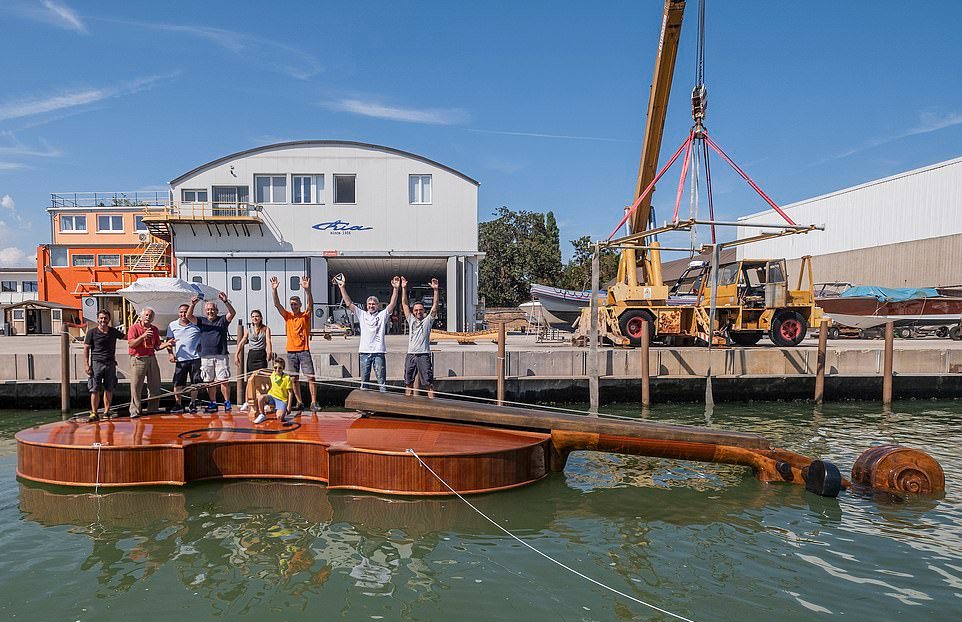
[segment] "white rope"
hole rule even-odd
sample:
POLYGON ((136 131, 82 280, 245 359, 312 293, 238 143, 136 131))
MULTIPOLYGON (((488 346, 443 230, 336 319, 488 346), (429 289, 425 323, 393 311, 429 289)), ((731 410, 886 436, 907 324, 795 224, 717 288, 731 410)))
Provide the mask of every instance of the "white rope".
POLYGON ((686 622, 693 622, 692 620, 641 600, 603 583, 586 575, 543 552, 521 539, 484 513, 455 490, 429 466, 419 456, 413 449, 409 448, 405 450, 414 456, 424 468, 428 471, 452 493, 483 518, 525 547, 564 569, 600 587, 646 607, 686 622))
POLYGON ((96 475, 95 478, 95 495, 99 495, 100 477, 101 453, 102 443, 98 442, 94 442, 92 446, 97 449, 96 475))

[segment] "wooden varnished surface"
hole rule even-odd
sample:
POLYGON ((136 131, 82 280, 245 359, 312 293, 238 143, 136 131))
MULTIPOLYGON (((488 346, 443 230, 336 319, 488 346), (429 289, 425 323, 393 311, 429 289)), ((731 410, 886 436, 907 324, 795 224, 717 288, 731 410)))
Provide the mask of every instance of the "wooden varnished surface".
POLYGON ((197 415, 151 415, 135 419, 122 418, 91 423, 70 421, 47 424, 17 432, 19 476, 36 481, 75 486, 125 486, 167 484, 181 485, 194 480, 221 478, 289 478, 325 481, 333 488, 348 488, 398 494, 451 494, 407 449, 412 449, 459 492, 482 492, 514 487, 535 481, 547 474, 551 435, 436 422, 380 419, 351 413, 302 414, 286 426, 273 418, 256 427, 245 413, 222 413, 197 415))

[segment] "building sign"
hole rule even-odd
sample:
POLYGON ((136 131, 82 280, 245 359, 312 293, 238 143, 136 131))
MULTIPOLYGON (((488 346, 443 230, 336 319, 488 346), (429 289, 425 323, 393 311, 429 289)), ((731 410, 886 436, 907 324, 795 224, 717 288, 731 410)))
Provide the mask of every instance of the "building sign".
POLYGON ((325 231, 332 235, 350 235, 354 232, 359 231, 368 231, 373 229, 373 227, 358 225, 354 225, 349 222, 338 220, 315 224, 312 228, 319 231, 325 231))

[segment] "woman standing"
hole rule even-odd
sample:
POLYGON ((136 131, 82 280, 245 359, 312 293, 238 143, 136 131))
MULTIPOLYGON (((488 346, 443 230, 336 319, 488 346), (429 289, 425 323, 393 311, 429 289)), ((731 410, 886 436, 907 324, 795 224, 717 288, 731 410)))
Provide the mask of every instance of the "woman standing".
POLYGON ((268 368, 268 362, 272 357, 271 331, 263 322, 263 317, 260 310, 252 310, 250 314, 250 324, 237 345, 237 352, 235 356, 235 362, 240 368, 240 351, 246 344, 247 348, 247 360, 246 373, 250 374, 255 371, 268 368))

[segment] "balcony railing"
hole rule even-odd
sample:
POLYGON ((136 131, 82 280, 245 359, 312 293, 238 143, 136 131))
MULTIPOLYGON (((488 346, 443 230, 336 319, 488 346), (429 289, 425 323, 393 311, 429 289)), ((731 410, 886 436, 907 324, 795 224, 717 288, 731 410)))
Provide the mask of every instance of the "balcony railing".
POLYGON ((106 192, 85 192, 51 193, 51 207, 56 208, 81 208, 116 207, 160 206, 169 204, 170 199, 169 191, 158 191, 106 192))
POLYGON ((187 221, 247 220, 260 220, 259 214, 262 210, 261 205, 248 203, 209 203, 193 202, 195 203, 166 204, 159 206, 148 206, 145 210, 144 214, 146 221, 154 218, 172 221, 182 220, 187 221))

